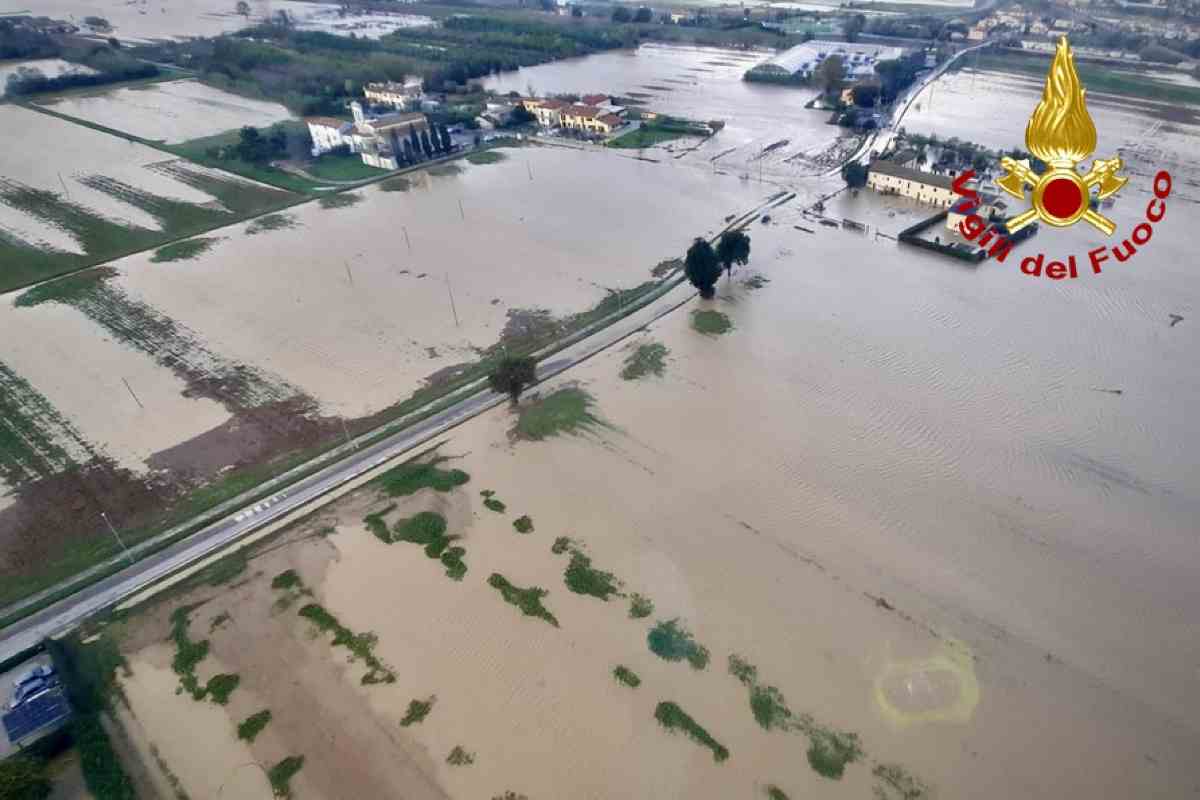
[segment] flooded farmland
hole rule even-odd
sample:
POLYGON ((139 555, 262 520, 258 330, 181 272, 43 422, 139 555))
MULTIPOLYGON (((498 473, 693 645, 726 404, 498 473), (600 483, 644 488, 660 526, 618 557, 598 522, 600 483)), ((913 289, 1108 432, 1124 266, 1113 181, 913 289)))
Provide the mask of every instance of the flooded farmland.
POLYGON ((176 80, 129 88, 120 88, 99 92, 56 97, 44 103, 56 112, 155 141, 174 144, 247 126, 263 127, 292 118, 290 112, 280 104, 241 97, 206 85, 195 80, 176 80))

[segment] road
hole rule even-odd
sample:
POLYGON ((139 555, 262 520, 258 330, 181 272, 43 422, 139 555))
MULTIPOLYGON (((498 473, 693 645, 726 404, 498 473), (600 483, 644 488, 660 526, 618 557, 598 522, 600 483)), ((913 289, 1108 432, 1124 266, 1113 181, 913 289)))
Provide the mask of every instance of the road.
MULTIPOLYGON (((371 445, 363 446, 348 456, 292 484, 264 500, 222 518, 194 534, 15 623, 0 631, 0 662, 10 658, 47 638, 70 629, 97 612, 115 605, 161 579, 240 540, 244 536, 294 512, 316 507, 327 494, 375 469, 411 453, 452 428, 506 401, 505 396, 483 389, 447 409, 371 445)), ((552 359, 538 364, 538 379, 542 382, 617 344, 646 325, 689 301, 695 293, 685 282, 640 309, 557 353, 552 359)))

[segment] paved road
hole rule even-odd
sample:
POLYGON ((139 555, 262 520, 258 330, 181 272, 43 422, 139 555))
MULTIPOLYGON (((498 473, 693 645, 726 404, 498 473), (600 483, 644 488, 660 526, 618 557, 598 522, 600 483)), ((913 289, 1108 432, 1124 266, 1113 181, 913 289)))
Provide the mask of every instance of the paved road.
MULTIPOLYGON (((448 409, 369 446, 364 446, 345 458, 289 486, 265 500, 231 514, 155 554, 138 561, 131 566, 9 626, 0 633, 0 662, 32 646, 48 637, 70 629, 98 611, 114 605, 168 575, 231 544, 246 535, 290 513, 310 506, 316 507, 329 492, 382 465, 414 451, 437 436, 479 414, 506 401, 504 397, 485 389, 460 401, 448 409)), ((538 380, 546 380, 616 344, 649 323, 689 301, 695 292, 684 283, 637 311, 558 353, 555 357, 538 365, 538 380)))

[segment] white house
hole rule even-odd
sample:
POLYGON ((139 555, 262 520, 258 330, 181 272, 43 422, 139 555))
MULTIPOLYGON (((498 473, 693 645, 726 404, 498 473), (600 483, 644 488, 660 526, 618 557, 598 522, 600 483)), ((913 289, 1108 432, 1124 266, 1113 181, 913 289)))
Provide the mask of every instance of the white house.
POLYGON ((886 160, 877 160, 871 164, 867 181, 867 186, 883 194, 893 194, 910 198, 937 206, 949 208, 957 197, 952 188, 953 182, 951 178, 902 166, 886 160))
POLYGON ((329 117, 305 117, 312 143, 312 153, 314 157, 331 151, 344 145, 352 145, 350 139, 354 126, 350 122, 329 117))

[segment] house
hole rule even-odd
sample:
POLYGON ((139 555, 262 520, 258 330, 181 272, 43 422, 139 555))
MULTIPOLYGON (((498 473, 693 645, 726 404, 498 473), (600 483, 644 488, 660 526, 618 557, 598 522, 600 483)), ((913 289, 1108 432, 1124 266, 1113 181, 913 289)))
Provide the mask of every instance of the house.
POLYGON ((368 83, 364 88, 365 99, 371 104, 386 105, 401 110, 413 108, 419 104, 423 90, 423 82, 421 78, 415 77, 406 79, 403 83, 393 82, 382 82, 368 83))
POLYGON ((530 98, 520 101, 526 110, 535 116, 540 126, 549 128, 556 127, 562 124, 561 111, 570 105, 566 102, 554 99, 542 99, 530 98))
POLYGON ((952 188, 953 182, 951 178, 898 165, 888 160, 877 160, 871 164, 867 180, 867 186, 883 194, 893 194, 906 197, 941 207, 950 208, 957 196, 952 188))
POLYGON ((312 143, 311 154, 315 157, 341 147, 350 145, 349 136, 354 127, 352 123, 334 118, 317 116, 305 118, 312 143))
POLYGON ((608 105, 610 101, 610 97, 608 95, 598 94, 590 94, 588 95, 584 95, 581 99, 581 104, 586 106, 597 107, 608 105))
POLYGON ((562 110, 562 126, 595 134, 608 134, 625 123, 619 115, 593 106, 574 104, 562 110))

